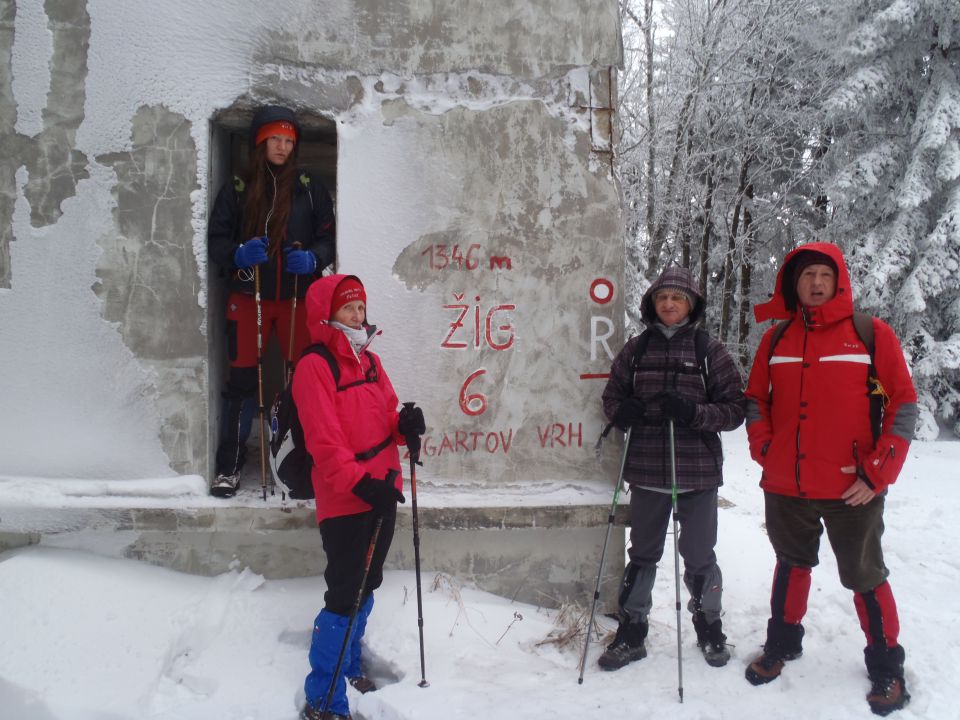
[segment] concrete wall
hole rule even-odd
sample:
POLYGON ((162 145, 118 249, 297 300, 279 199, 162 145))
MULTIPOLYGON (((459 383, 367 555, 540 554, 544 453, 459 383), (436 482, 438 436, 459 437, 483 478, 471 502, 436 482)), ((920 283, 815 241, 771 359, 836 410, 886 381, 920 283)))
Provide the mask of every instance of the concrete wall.
POLYGON ((417 400, 428 418, 422 491, 452 490, 454 505, 469 506, 471 494, 568 489, 574 505, 580 488, 610 487, 616 453, 598 465, 591 444, 601 426, 598 399, 611 351, 621 346, 623 244, 618 194, 610 152, 620 46, 617 5, 613 0, 539 0, 493 5, 457 0, 441 3, 358 0, 302 0, 274 5, 245 0, 216 3, 133 3, 115 0, 0 0, 0 374, 5 405, 22 411, 0 417, 0 473, 17 476, 143 478, 210 473, 222 368, 220 286, 206 259, 206 218, 211 199, 230 170, 220 128, 243 121, 259 103, 281 102, 335 130, 339 269, 359 274, 367 284, 370 318, 385 331, 376 344, 402 400, 417 400))
MULTIPOLYGON (((380 349, 401 392, 427 407, 433 446, 454 448, 427 472, 475 481, 581 478, 595 473, 581 439, 597 430, 596 383, 579 375, 604 370, 608 359, 599 335, 616 348, 622 294, 601 305, 588 295, 597 278, 619 290, 622 253, 617 191, 610 170, 610 67, 621 60, 615 2, 532 2, 498 13, 474 3, 300 2, 268 15, 249 1, 210 9, 89 0, 50 0, 0 3, 0 259, 1 317, 23 316, 23 335, 41 322, 70 322, 62 297, 47 292, 26 308, 16 305, 29 283, 56 285, 58 275, 77 271, 55 250, 33 258, 24 246, 36 238, 57 236, 95 263, 87 302, 119 336, 112 347, 83 347, 107 369, 120 361, 132 375, 126 387, 105 386, 121 405, 131 395, 173 472, 207 474, 209 391, 205 222, 209 197, 209 120, 225 110, 275 100, 335 120, 340 136, 337 189, 341 269, 360 273, 371 288, 371 314, 386 331, 380 349), (450 262, 455 245, 465 260, 450 262)), ((25 458, 18 428, 10 428, 7 471, 43 473, 43 458, 25 458)), ((37 351, 64 354, 55 336, 37 351)), ((25 370, 4 351, 2 369, 25 370)))
MULTIPOLYGON (((291 507, 284 510, 227 506, 201 509, 141 508, 71 508, 54 513, 34 508, 6 508, 1 521, 8 532, 0 532, 0 552, 36 543, 83 550, 114 557, 136 559, 190 573, 208 575, 223 573, 238 563, 270 579, 323 574, 325 564, 312 508, 291 507)), ((419 512, 421 567, 428 583, 438 572, 500 595, 536 605, 554 607, 571 602, 583 605, 592 598, 608 521, 607 510, 595 506, 557 507, 422 508, 419 512)), ((627 507, 621 506, 611 534, 604 569, 602 594, 608 607, 613 609, 623 567, 624 527, 627 507)), ((399 507, 396 534, 385 566, 392 569, 412 569, 415 565, 411 508, 399 507)))

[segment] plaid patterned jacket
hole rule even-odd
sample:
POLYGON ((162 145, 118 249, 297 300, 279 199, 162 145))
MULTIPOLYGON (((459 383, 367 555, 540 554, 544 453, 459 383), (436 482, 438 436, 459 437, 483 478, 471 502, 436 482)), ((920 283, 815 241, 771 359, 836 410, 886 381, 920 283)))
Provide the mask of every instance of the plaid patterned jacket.
POLYGON ((735 429, 744 421, 745 409, 741 375, 733 359, 720 342, 710 337, 706 357, 707 374, 706 386, 697 365, 695 345, 696 324, 690 322, 669 339, 655 326, 651 327, 647 348, 635 372, 631 371, 632 359, 639 337, 631 338, 613 361, 611 374, 602 396, 605 414, 612 420, 621 402, 632 395, 647 403, 642 424, 634 426, 623 480, 633 485, 669 489, 671 485, 671 467, 668 423, 654 397, 663 390, 674 389, 697 404, 696 414, 689 428, 675 423, 677 488, 692 490, 710 489, 722 485, 722 446, 718 433, 735 429))

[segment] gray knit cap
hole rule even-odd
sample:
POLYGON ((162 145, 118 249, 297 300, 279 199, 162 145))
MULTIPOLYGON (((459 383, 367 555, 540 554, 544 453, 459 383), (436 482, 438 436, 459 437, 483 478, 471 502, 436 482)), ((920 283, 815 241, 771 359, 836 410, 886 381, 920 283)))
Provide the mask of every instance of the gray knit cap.
POLYGON ((668 292, 683 295, 686 299, 691 309, 695 306, 695 299, 691 293, 685 288, 674 285, 664 285, 656 289, 653 294, 654 302, 661 293, 668 292))

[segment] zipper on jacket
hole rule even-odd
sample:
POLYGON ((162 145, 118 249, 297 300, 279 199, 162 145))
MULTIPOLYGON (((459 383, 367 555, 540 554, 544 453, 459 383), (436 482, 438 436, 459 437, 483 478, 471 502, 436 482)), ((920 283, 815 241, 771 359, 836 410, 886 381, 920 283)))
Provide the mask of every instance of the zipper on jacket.
POLYGON ((855 470, 857 478, 867 485, 872 490, 876 491, 876 487, 867 475, 865 468, 860 461, 858 449, 858 444, 855 439, 852 444, 853 456, 855 464, 855 470))
POLYGON ((895 457, 895 447, 892 445, 890 445, 887 452, 883 456, 879 464, 879 468, 881 471, 884 467, 888 459, 891 459, 895 457))
MULTIPOLYGON (((796 433, 796 443, 795 450, 796 454, 795 467, 795 479, 798 495, 802 497, 806 495, 801 488, 800 468, 801 452, 799 407, 798 410, 798 421, 796 433)), ((808 321, 805 312, 800 312, 804 322, 804 331, 803 344, 801 358, 800 397, 803 397, 803 386, 805 377, 806 355, 806 346, 808 327, 808 321)))

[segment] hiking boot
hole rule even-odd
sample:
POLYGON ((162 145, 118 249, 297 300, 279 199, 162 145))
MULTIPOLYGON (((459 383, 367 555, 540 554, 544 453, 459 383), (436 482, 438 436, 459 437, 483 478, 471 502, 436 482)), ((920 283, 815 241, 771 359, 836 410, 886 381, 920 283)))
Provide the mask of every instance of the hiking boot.
POLYGON ((910 696, 905 686, 904 678, 880 678, 872 680, 872 687, 866 698, 872 712, 881 716, 885 716, 904 707, 910 701, 910 696))
POLYGON ((693 617, 693 622, 697 637, 697 643, 702 652, 707 663, 713 667, 724 667, 730 659, 730 653, 726 645, 726 637, 722 630, 722 623, 720 619, 708 624, 703 613, 697 612, 693 617))
POLYGON ((351 715, 342 715, 331 712, 325 713, 307 703, 300 713, 299 720, 352 720, 351 715))
POLYGON ((800 657, 801 653, 782 653, 773 648, 765 647, 764 652, 751 663, 746 670, 745 677, 752 685, 756 686, 768 683, 780 676, 786 662, 800 657))
POLYGON ((239 475, 235 474, 231 475, 219 474, 211 487, 210 492, 212 496, 226 498, 233 497, 236 493, 240 485, 239 475))
POLYGON ((602 669, 610 671, 621 668, 633 661, 643 659, 647 655, 644 643, 648 630, 648 624, 644 622, 633 622, 621 621, 613 641, 597 661, 602 669))
POLYGON ((745 677, 754 686, 768 683, 777 678, 782 672, 785 662, 799 658, 802 654, 802 640, 805 631, 802 624, 787 623, 782 620, 769 618, 767 628, 767 639, 763 647, 763 653, 746 668, 745 677))
POLYGON ((367 677, 362 675, 360 676, 352 677, 348 678, 349 684, 362 694, 369 692, 376 691, 377 687, 373 681, 367 677))

